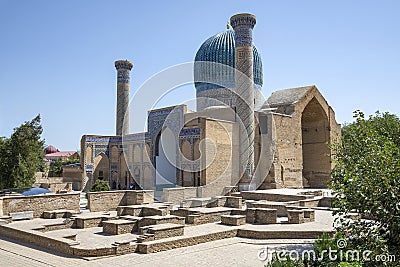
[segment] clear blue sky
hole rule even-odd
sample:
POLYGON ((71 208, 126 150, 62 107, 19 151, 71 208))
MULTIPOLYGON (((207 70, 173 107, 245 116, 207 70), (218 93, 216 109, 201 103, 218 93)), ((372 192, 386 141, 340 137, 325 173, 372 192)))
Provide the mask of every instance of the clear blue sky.
MULTIPOLYGON (((2 95, 0 99, 0 136, 10 136, 13 128, 41 113, 45 141, 63 150, 75 150, 79 148, 80 139, 83 134, 115 134, 116 72, 113 64, 116 59, 128 59, 135 62, 131 77, 131 91, 135 90, 149 77, 167 67, 184 62, 192 61, 198 48, 209 36, 224 30, 231 15, 242 12, 249 12, 257 15, 257 24, 254 30, 254 41, 263 58, 264 72, 263 92, 267 96, 274 90, 305 85, 316 84, 336 112, 337 119, 340 123, 352 121, 352 111, 359 109, 370 115, 377 109, 400 114, 399 98, 400 68, 400 1, 297 1, 150 1, 39 1, 0 0, 0 88, 2 95)), ((181 95, 192 99, 195 95, 194 88, 186 86, 181 95)), ((176 104, 176 99, 165 99, 164 104, 176 104)))

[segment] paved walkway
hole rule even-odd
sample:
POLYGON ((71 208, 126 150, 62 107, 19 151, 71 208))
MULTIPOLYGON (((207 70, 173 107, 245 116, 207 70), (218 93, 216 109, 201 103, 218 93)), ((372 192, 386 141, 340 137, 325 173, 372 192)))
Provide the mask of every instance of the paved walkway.
POLYGON ((136 253, 119 256, 102 258, 88 261, 88 260, 77 258, 21 243, 0 237, 0 266, 30 266, 28 267, 45 266, 143 266, 208 266, 263 266, 263 262, 257 259, 257 255, 258 251, 266 246, 279 246, 283 244, 299 244, 310 243, 310 240, 254 240, 234 237, 233 238, 215 241, 178 249, 150 254, 140 254, 136 253))

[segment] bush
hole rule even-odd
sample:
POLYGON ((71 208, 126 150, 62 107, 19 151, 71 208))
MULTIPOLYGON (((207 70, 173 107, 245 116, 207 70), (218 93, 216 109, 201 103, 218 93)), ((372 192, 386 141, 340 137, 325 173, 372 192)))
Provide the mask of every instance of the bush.
POLYGON ((108 182, 104 180, 97 179, 95 183, 94 183, 92 187, 89 191, 92 192, 109 191, 110 191, 110 187, 108 182))
POLYGON ((292 259, 288 254, 285 258, 281 257, 277 257, 274 253, 272 261, 266 264, 267 267, 309 267, 313 266, 324 267, 359 267, 363 266, 361 259, 353 258, 346 258, 346 254, 348 250, 353 250, 352 246, 338 247, 338 245, 343 239, 342 233, 337 233, 332 239, 329 235, 325 233, 318 239, 314 241, 313 248, 314 253, 305 253, 305 255, 301 255, 300 251, 299 254, 300 258, 296 259, 292 259), (345 261, 349 259, 350 263, 345 261), (331 257, 329 252, 332 252, 331 257))

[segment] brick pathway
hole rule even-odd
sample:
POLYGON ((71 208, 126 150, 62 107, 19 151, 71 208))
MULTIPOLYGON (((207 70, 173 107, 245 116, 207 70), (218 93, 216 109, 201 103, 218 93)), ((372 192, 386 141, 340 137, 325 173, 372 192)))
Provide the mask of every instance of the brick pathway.
POLYGON ((44 249, 9 240, 10 239, 0 238, 0 266, 27 266, 32 267, 41 266, 118 266, 175 266, 254 266, 263 266, 263 263, 257 259, 257 252, 267 244, 272 244, 299 243, 310 242, 310 240, 255 240, 240 238, 233 238, 215 241, 178 249, 151 254, 140 254, 136 253, 113 257, 109 257, 91 260, 90 261, 52 252, 44 249))

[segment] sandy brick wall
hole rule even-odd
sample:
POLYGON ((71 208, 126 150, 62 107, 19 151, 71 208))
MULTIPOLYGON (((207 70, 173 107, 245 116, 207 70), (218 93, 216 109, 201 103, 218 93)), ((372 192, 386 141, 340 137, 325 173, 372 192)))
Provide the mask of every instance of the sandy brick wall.
POLYGON ((126 205, 125 191, 107 191, 105 192, 90 192, 86 195, 88 195, 88 208, 91 212, 102 211, 107 211, 116 210, 117 207, 122 205, 126 205))
POLYGON ((180 202, 186 199, 192 198, 196 198, 197 196, 197 188, 195 187, 181 187, 177 188, 164 188, 163 190, 163 194, 162 198, 163 202, 171 202, 175 204, 180 204, 180 202))
POLYGON ((118 206, 123 206, 141 204, 149 204, 154 203, 154 191, 150 190, 119 190, 117 191, 91 192, 88 192, 88 207, 92 212, 97 211, 107 211, 116 210, 118 206))
POLYGON ((41 217, 44 211, 58 210, 62 209, 78 211, 80 210, 79 202, 80 198, 80 193, 67 193, 65 194, 51 194, 47 195, 25 196, 11 196, 1 197, 1 202, 2 211, 1 215, 9 215, 9 213, 13 212, 34 211, 34 217, 41 217))

